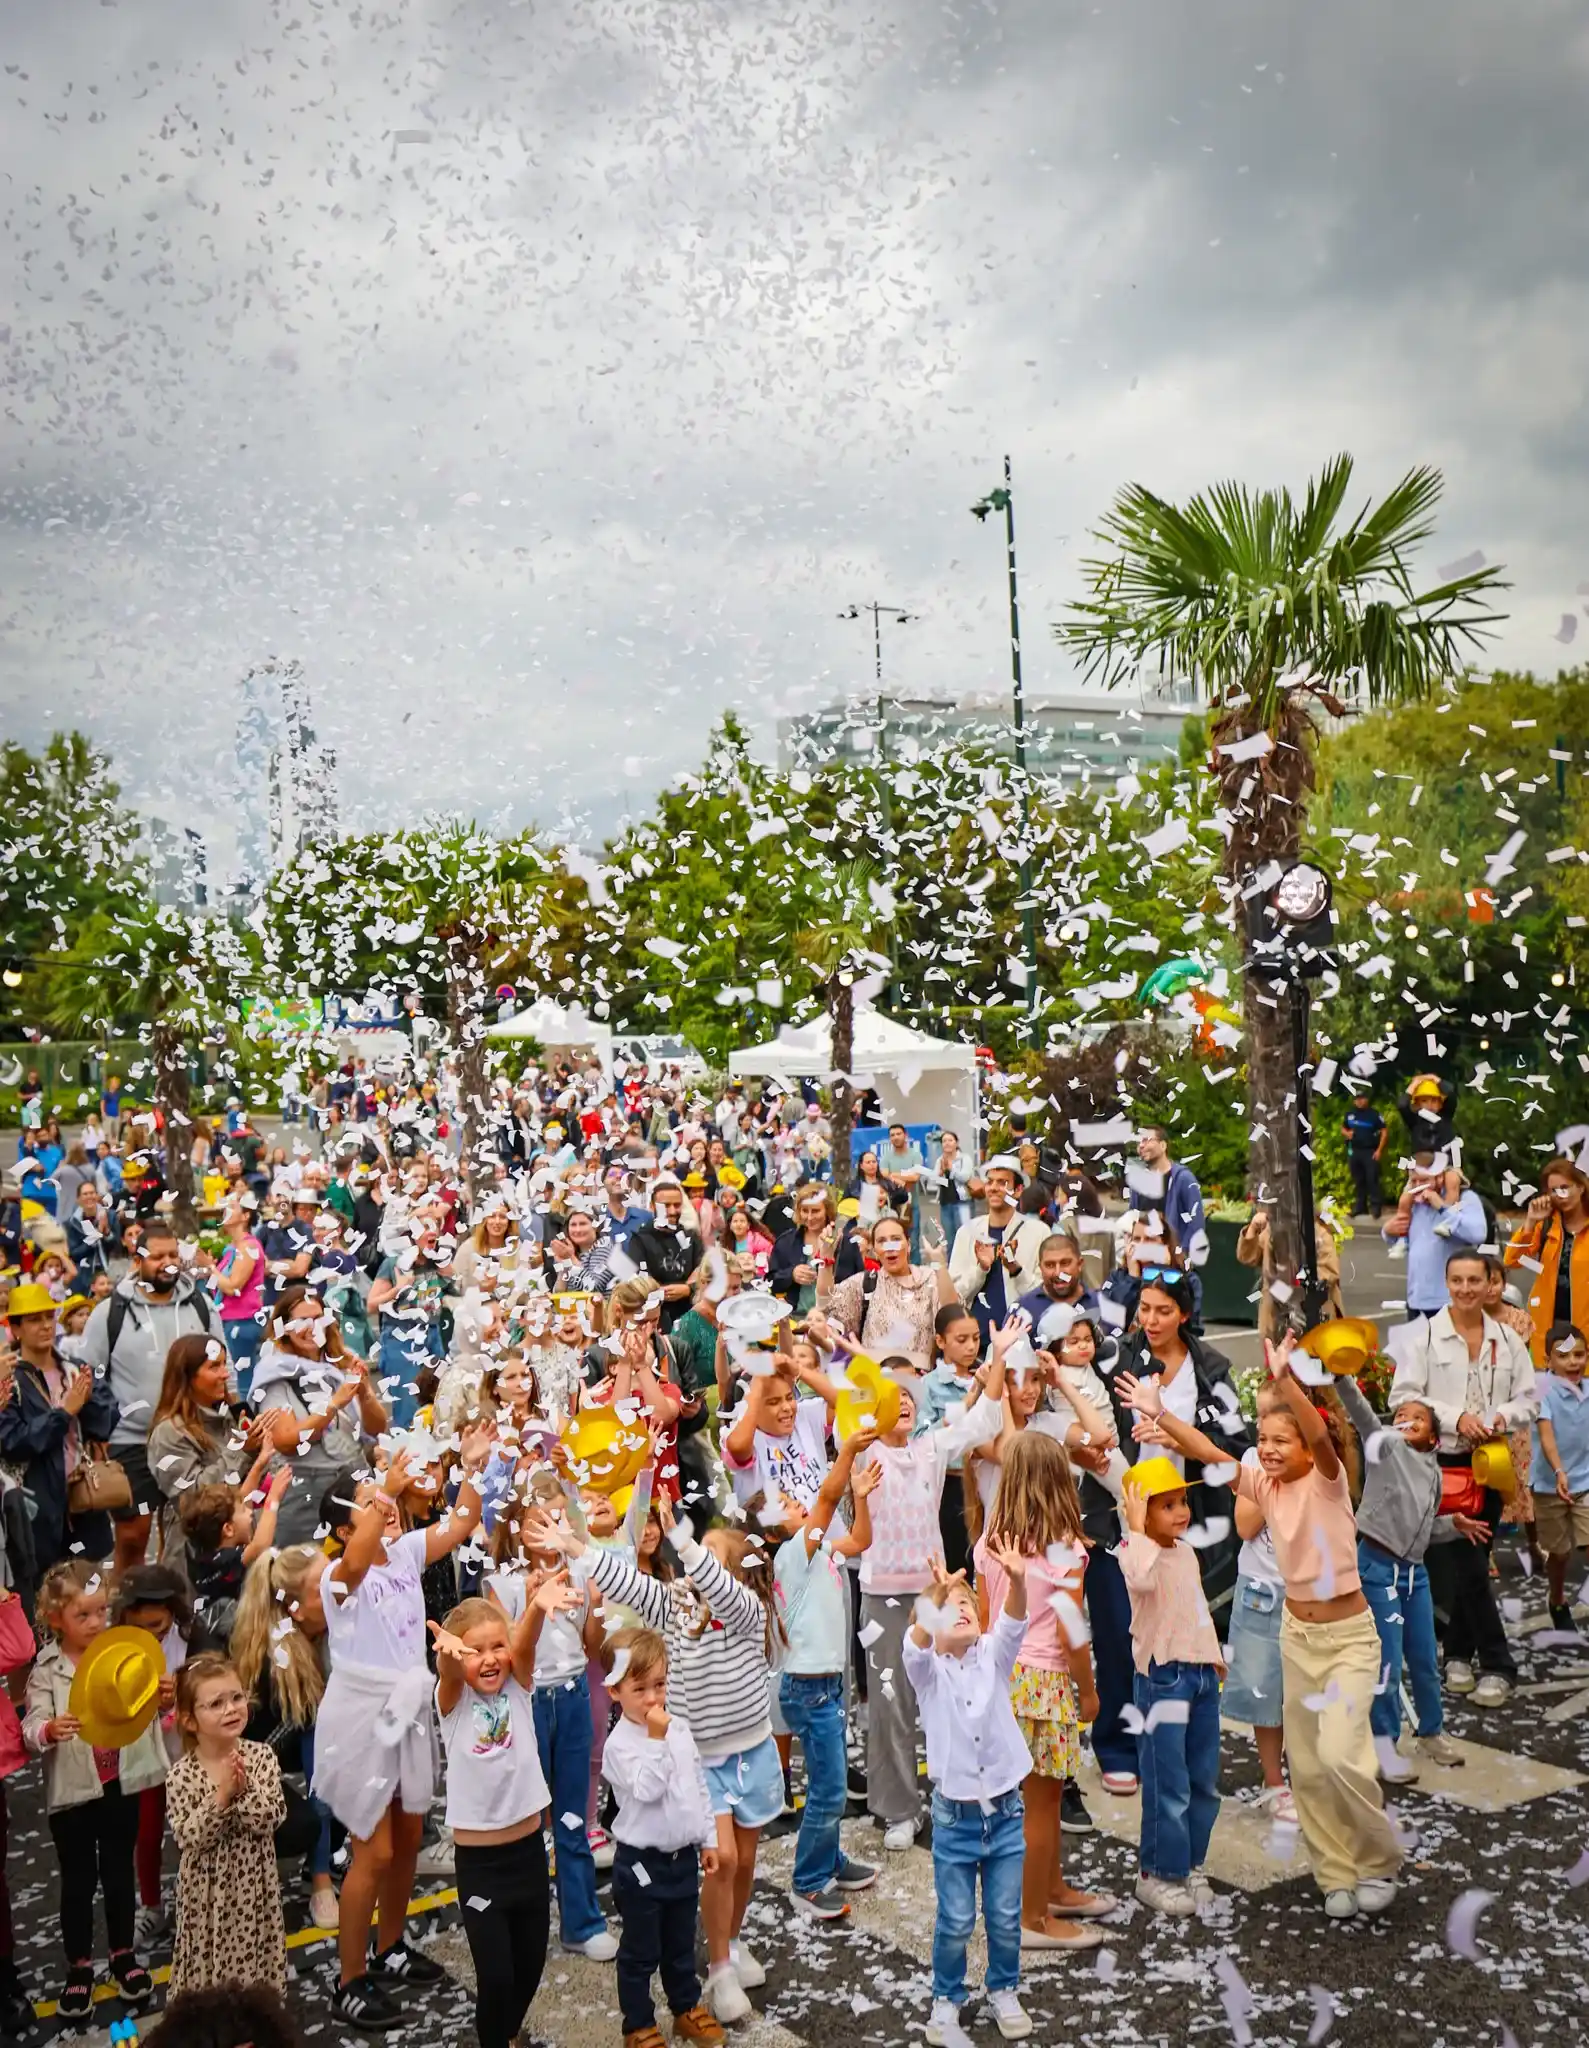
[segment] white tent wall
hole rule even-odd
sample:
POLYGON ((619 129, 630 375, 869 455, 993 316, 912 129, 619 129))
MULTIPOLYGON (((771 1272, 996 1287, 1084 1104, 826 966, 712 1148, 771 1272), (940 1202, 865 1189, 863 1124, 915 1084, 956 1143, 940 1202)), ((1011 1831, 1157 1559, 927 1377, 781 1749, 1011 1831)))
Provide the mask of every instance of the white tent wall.
POLYGON ((613 1036, 611 1028, 575 1010, 567 1010, 549 1000, 542 1000, 488 1027, 485 1035, 491 1043, 520 1040, 534 1040, 549 1054, 565 1052, 593 1052, 606 1072, 611 1074, 613 1059, 613 1036))
MULTIPOLYGON (((862 1012, 855 1020, 854 1077, 858 1086, 876 1086, 886 1118, 913 1124, 933 1124, 955 1130, 969 1151, 978 1141, 979 1088, 974 1049, 967 1045, 930 1038, 876 1012, 862 1012)), ((736 1078, 755 1076, 814 1076, 826 1082, 831 1070, 830 1035, 826 1019, 815 1019, 768 1042, 730 1055, 729 1069, 736 1078)))

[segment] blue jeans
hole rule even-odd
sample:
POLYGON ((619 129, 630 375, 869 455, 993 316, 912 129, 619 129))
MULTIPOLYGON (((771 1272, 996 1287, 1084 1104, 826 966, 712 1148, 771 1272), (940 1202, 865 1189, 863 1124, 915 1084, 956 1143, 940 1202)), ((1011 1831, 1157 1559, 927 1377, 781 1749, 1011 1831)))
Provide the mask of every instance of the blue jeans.
POLYGON ((1100 1543, 1089 1552, 1084 1595, 1092 1633, 1092 1650, 1099 1705, 1090 1740, 1100 1771, 1138 1773, 1138 1741, 1121 1719, 1121 1709, 1132 1701, 1134 1686, 1130 1598, 1115 1554, 1100 1543))
POLYGON ((1443 1711, 1433 1607, 1427 1571, 1423 1563, 1399 1563, 1365 1537, 1358 1540, 1358 1563, 1360 1580, 1378 1631, 1382 1660, 1381 1680, 1370 1710, 1372 1734, 1396 1742, 1402 1729, 1401 1677, 1404 1665, 1411 1684, 1420 1736, 1435 1736, 1443 1731, 1443 1711))
POLYGON ((806 1769, 806 1798, 799 1829, 792 1883, 796 1893, 815 1893, 834 1879, 841 1860, 840 1825, 846 1805, 847 1780, 845 1741, 844 1684, 842 1674, 811 1676, 785 1672, 780 1681, 779 1704, 788 1729, 801 1743, 806 1769))
POLYGON ((1019 1984, 1021 1891, 1025 1852, 1024 1807, 1019 1789, 991 1802, 985 1813, 978 1802, 946 1800, 935 1788, 932 1799, 933 1859, 936 1905, 932 1963, 934 2000, 946 2000, 959 2007, 967 2001, 965 1966, 968 1941, 975 1925, 977 1881, 980 1871, 987 1940, 986 1990, 1015 1990, 1019 1984))
POLYGON ((952 1252, 957 1233, 972 1217, 972 1205, 967 1202, 945 1202, 940 1199, 940 1222, 948 1250, 952 1252))
POLYGON ((252 1316, 224 1321, 222 1327, 239 1395, 246 1403, 254 1365, 263 1342, 264 1332, 262 1324, 252 1316))
POLYGON ((1135 1674, 1135 1704, 1147 1724, 1137 1741, 1142 1802, 1140 1865, 1142 1875, 1180 1884, 1204 1864, 1220 1800, 1218 1789, 1220 1733, 1219 1674, 1215 1665, 1171 1661, 1135 1674))
MULTIPOLYGON (((329 1807, 310 1793, 309 1805, 319 1824, 317 1836, 309 1857, 309 1868, 312 1876, 329 1875, 332 1867, 331 1830, 331 1813, 329 1807)), ((306 1786, 312 1783, 314 1762, 314 1732, 311 1726, 302 1731, 300 1740, 302 1765, 306 1786)))
POLYGON ((446 1354, 438 1324, 399 1324, 383 1317, 378 1366, 381 1399, 387 1405, 393 1427, 406 1428, 411 1424, 419 1406, 413 1383, 420 1371, 446 1354))
POLYGON ((583 1670, 575 1679, 534 1689, 534 1719, 542 1771, 549 1789, 556 1858, 556 1886, 561 1940, 567 1943, 585 1942, 604 1930, 606 1922, 597 1902, 595 1867, 586 1832, 585 1814, 588 1800, 592 1731, 588 1681, 583 1670))

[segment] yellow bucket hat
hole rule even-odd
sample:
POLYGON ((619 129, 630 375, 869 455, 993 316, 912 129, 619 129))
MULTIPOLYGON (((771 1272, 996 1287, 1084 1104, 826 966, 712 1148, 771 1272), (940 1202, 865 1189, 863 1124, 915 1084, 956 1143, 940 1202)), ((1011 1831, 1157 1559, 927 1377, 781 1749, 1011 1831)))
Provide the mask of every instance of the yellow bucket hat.
POLYGON ((97 1748, 120 1748, 129 1745, 149 1727, 158 1710, 159 1686, 167 1671, 161 1643, 150 1631, 123 1625, 106 1630, 91 1643, 76 1668, 70 1691, 69 1710, 79 1721, 82 1739, 97 1748))
POLYGON ((1318 1325, 1307 1332, 1301 1340, 1301 1349, 1321 1362, 1332 1375, 1355 1376, 1379 1348, 1378 1330, 1372 1322, 1359 1318, 1336 1318, 1318 1325))

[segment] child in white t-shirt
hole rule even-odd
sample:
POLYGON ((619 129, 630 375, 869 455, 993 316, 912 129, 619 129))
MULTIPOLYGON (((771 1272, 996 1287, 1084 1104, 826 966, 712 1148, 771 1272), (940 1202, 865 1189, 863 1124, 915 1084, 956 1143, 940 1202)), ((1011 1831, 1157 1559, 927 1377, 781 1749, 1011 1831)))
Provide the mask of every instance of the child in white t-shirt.
POLYGON ((746 1397, 722 1439, 722 1456, 741 1505, 760 1493, 771 1499, 781 1494, 809 1513, 829 1468, 828 1442, 838 1390, 825 1374, 780 1353, 773 1371, 749 1379, 746 1397), (819 1398, 802 1401, 796 1381, 803 1380, 819 1398))
POLYGON ((463 1905, 463 1924, 476 1974, 476 2032, 481 2048, 509 2048, 522 2026, 543 1972, 550 1920, 548 1876, 542 1819, 549 1796, 538 1753, 533 1694, 537 1640, 544 1627, 580 1604, 580 1596, 560 1573, 537 1585, 511 1628, 498 1608, 487 1599, 467 1599, 450 1611, 443 1625, 429 1624, 437 1649, 436 1701, 447 1762, 447 1823, 455 1836, 457 1893, 463 1905))

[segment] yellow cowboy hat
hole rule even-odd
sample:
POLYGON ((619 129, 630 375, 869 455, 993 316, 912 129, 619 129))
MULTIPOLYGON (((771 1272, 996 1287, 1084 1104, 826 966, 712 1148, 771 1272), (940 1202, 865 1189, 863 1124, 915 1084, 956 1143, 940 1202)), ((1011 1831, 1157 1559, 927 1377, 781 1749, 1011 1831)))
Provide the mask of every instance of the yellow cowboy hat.
POLYGON ((637 1423, 626 1423, 611 1405, 597 1405, 581 1410, 560 1440, 570 1457, 579 1485, 610 1496, 635 1481, 650 1451, 648 1433, 637 1423))
POLYGON ((1509 1499, 1517 1490, 1517 1477, 1509 1446, 1504 1438, 1476 1445, 1472 1459, 1472 1468, 1475 1481, 1482 1487, 1494 1490, 1509 1499))
POLYGON ((746 1176, 733 1162, 726 1162, 718 1170, 717 1176, 720 1186, 726 1186, 739 1191, 746 1185, 746 1176))
POLYGON ((1300 1348, 1321 1362, 1331 1374, 1338 1376, 1356 1376, 1379 1348, 1378 1328, 1370 1321, 1359 1318, 1337 1318, 1323 1323, 1308 1331, 1301 1340, 1300 1348))
POLYGON ((97 1748, 123 1748, 137 1739, 150 1725, 158 1711, 160 1682, 167 1669, 160 1640, 146 1629, 124 1626, 109 1628, 93 1640, 77 1665, 70 1689, 69 1712, 79 1720, 82 1740, 97 1748))
POLYGON ((1160 1455, 1140 1460, 1128 1468, 1122 1481, 1149 1498, 1159 1495, 1184 1490, 1186 1486, 1185 1476, 1168 1457, 1160 1455))
POLYGON ((44 1286, 34 1281, 23 1281, 12 1289, 5 1307, 6 1318, 11 1319, 37 1314, 58 1312, 60 1305, 44 1286))
POLYGON ((898 1425, 901 1399, 899 1386, 884 1373, 880 1365, 870 1357, 859 1355, 851 1359, 847 1369, 848 1384, 840 1393, 835 1410, 835 1433, 841 1442, 861 1429, 871 1428, 884 1435, 898 1425))

